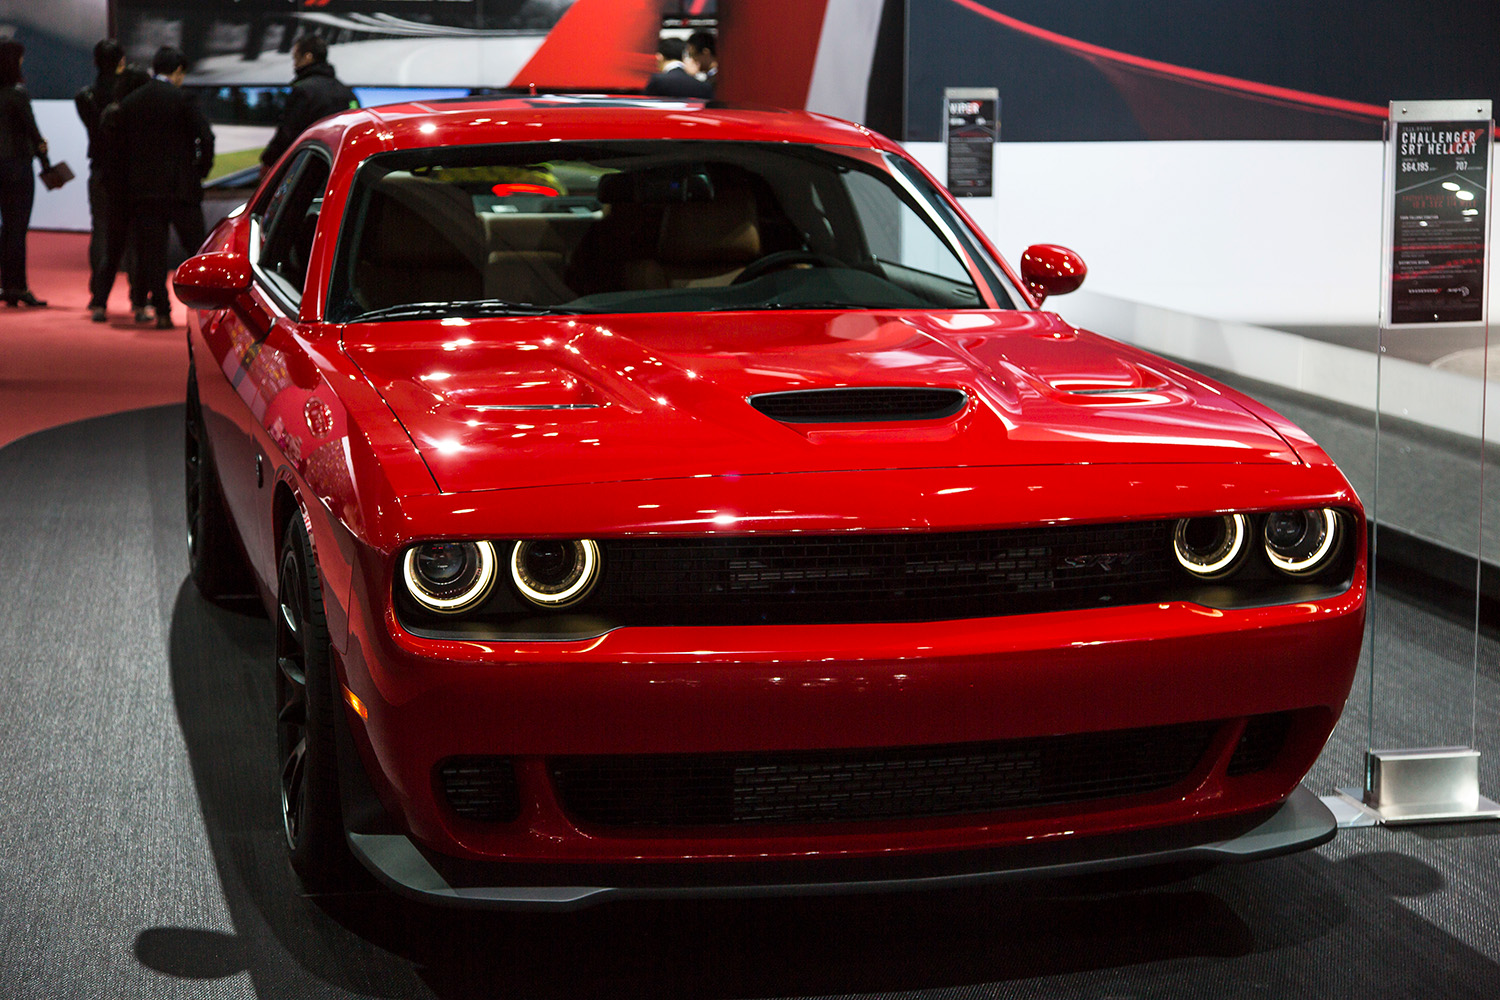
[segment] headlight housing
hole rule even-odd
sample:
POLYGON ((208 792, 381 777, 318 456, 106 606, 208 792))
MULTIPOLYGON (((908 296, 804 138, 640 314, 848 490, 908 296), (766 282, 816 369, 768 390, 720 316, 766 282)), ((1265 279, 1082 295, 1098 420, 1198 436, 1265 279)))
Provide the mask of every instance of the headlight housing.
POLYGON ((1325 573, 1345 561, 1347 516, 1332 508, 1308 508, 1255 514, 1232 513, 1179 519, 1174 526, 1172 544, 1177 563, 1195 579, 1206 581, 1221 581, 1233 575, 1236 585, 1289 578, 1305 581, 1325 573), (1249 557, 1258 548, 1264 555, 1264 559, 1249 557))
POLYGON ((408 549, 402 561, 402 573, 408 593, 422 608, 442 614, 457 614, 481 604, 489 594, 495 582, 497 557, 493 544, 488 541, 438 541, 418 544, 408 549))
POLYGON ((512 583, 523 598, 536 605, 549 608, 564 607, 582 600, 597 582, 601 565, 598 543, 588 539, 567 540, 523 540, 513 545, 509 562, 512 583))
POLYGON ((1342 532, 1340 516, 1333 509, 1323 508, 1271 513, 1265 517, 1263 532, 1265 552, 1272 565, 1282 572, 1292 576, 1305 576, 1321 570, 1339 550, 1342 532))
POLYGON ((1235 513, 1216 517, 1185 518, 1178 521, 1175 529, 1173 543, 1174 553, 1179 564, 1190 573, 1202 579, 1214 579, 1227 575, 1236 568, 1247 550, 1248 520, 1244 514, 1235 513))

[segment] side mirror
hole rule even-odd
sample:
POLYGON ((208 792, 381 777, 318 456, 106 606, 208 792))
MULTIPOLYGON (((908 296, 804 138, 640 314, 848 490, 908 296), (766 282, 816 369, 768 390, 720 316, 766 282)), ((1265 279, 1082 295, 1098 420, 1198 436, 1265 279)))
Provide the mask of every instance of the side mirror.
POLYGON ((211 310, 228 308, 251 285, 251 274, 248 259, 244 254, 228 251, 206 253, 190 258, 177 268, 173 280, 175 294, 189 308, 211 310))
POLYGON ((1075 290, 1081 285, 1087 273, 1087 268, 1079 255, 1064 247, 1047 244, 1037 244, 1026 249, 1021 258, 1021 273, 1023 281, 1039 304, 1049 296, 1066 294, 1075 290))

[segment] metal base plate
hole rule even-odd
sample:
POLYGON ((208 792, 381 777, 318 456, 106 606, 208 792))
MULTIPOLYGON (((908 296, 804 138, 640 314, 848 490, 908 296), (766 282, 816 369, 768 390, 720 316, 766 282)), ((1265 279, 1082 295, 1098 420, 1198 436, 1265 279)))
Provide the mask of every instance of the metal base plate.
POLYGON ((1362 800, 1362 795, 1355 789, 1341 789, 1336 794, 1320 796, 1321 801, 1334 815, 1340 829, 1369 827, 1381 825, 1382 819, 1379 814, 1365 805, 1362 800))
POLYGON ((1334 813, 1341 828, 1351 828, 1378 825, 1392 825, 1500 819, 1500 804, 1483 796, 1479 797, 1477 807, 1471 810, 1434 810, 1429 807, 1405 807, 1391 806, 1383 808, 1372 807, 1364 802, 1362 790, 1355 788, 1340 788, 1337 795, 1320 797, 1334 813))

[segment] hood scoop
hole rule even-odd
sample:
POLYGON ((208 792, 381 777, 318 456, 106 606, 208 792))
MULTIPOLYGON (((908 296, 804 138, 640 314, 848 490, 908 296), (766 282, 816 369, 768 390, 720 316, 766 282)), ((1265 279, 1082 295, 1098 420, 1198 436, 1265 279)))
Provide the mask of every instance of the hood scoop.
POLYGON ((902 387, 855 387, 766 393, 748 397, 751 406, 772 419, 791 424, 843 424, 939 420, 954 416, 964 408, 969 398, 963 390, 948 388, 902 387))

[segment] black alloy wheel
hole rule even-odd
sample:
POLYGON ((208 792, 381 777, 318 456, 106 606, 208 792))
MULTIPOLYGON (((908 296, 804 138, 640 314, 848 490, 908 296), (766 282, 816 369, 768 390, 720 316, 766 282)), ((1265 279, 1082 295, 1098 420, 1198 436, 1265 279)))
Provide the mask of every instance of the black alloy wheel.
POLYGON ((252 593, 247 567, 235 540, 205 432, 195 372, 190 366, 186 392, 184 470, 187 543, 190 572, 195 585, 203 596, 211 600, 252 593))
POLYGON ((305 887, 316 892, 347 887, 353 866, 345 839, 338 788, 334 717, 337 705, 332 692, 335 684, 319 578, 306 530, 295 513, 285 533, 280 555, 275 626, 277 740, 282 816, 291 864, 305 887))

